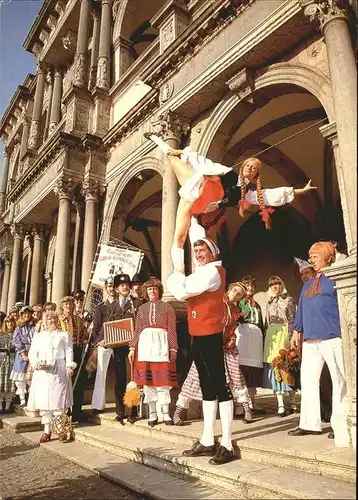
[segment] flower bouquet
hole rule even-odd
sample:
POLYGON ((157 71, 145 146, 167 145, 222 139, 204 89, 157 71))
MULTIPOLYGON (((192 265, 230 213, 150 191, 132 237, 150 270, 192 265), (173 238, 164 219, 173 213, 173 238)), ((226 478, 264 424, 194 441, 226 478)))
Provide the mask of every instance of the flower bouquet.
POLYGON ((273 359, 271 363, 276 381, 279 383, 283 382, 285 384, 291 386, 297 386, 299 379, 299 374, 301 359, 299 351, 296 349, 281 349, 278 356, 273 359))

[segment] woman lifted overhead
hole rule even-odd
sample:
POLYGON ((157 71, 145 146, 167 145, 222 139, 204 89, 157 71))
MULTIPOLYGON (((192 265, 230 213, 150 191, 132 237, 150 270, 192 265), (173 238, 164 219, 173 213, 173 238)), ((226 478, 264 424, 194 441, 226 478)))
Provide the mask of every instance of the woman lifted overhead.
POLYGON ((304 188, 282 187, 267 189, 262 189, 260 173, 262 165, 259 159, 253 157, 245 160, 238 173, 232 168, 216 163, 200 155, 188 147, 183 150, 173 149, 156 134, 152 132, 143 134, 148 139, 155 143, 164 154, 168 157, 170 166, 173 170, 181 187, 179 191, 180 199, 177 211, 176 224, 171 254, 174 268, 180 270, 184 265, 184 245, 189 229, 191 216, 199 218, 202 226, 209 232, 215 227, 219 227, 224 220, 225 207, 238 205, 240 217, 244 217, 245 211, 252 205, 258 205, 260 209, 260 215, 267 229, 271 228, 270 214, 274 211, 272 207, 280 206, 292 202, 295 196, 303 194, 316 189, 309 180, 304 188))

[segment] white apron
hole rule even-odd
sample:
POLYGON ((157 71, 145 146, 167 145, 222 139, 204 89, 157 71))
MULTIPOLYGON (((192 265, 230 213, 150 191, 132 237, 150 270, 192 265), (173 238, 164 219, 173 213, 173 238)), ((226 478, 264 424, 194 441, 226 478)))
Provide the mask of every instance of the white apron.
POLYGON ((256 325, 248 323, 240 323, 236 330, 237 347, 239 352, 240 365, 262 368, 263 366, 263 336, 261 330, 256 325))
POLYGON ((164 328, 150 327, 146 327, 141 333, 139 338, 138 347, 138 361, 157 362, 169 362, 169 349, 167 332, 164 328))

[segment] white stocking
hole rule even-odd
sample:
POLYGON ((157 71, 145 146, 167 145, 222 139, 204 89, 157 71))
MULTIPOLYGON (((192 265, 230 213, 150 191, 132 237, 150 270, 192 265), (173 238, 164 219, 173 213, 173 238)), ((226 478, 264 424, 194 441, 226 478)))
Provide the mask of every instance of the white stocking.
POLYGON ((290 408, 292 409, 296 409, 296 391, 290 391, 289 394, 290 408))
POLYGON ((230 451, 233 449, 232 444, 232 433, 233 411, 233 400, 225 401, 219 403, 219 410, 222 429, 222 433, 221 446, 225 447, 226 449, 230 451))
POLYGON ((171 256, 174 269, 181 269, 184 265, 184 249, 182 248, 176 247, 172 247, 171 250, 171 256))
POLYGON ((45 423, 44 426, 44 433, 49 434, 51 433, 51 427, 50 423, 45 423))
POLYGON ((284 413, 284 403, 283 394, 278 394, 278 393, 276 394, 278 405, 278 413, 284 413))
POLYGON ((166 154, 173 149, 173 148, 168 145, 163 139, 153 134, 149 136, 149 139, 156 144, 161 151, 165 154, 166 154))
POLYGON ((204 426, 202 436, 199 442, 204 446, 210 446, 214 445, 214 429, 217 411, 217 400, 213 401, 205 401, 203 400, 202 404, 203 410, 204 422, 204 426))
POLYGON ((165 405, 161 405, 161 409, 163 416, 163 420, 166 421, 171 421, 171 419, 169 415, 169 404, 163 404, 165 405))
POLYGON ((156 401, 152 401, 148 403, 149 409, 149 421, 153 421, 157 419, 156 405, 156 401))

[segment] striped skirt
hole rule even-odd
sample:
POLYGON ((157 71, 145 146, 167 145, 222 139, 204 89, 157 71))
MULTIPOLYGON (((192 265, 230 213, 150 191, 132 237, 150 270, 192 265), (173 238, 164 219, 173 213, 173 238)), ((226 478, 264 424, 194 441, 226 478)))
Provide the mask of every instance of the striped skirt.
MULTIPOLYGON (((245 380, 242 374, 239 364, 239 355, 237 349, 230 351, 224 351, 224 358, 226 378, 228 384, 235 398, 242 394, 246 387, 245 380)), ((202 400, 202 394, 200 386, 199 375, 194 361, 193 362, 181 389, 180 396, 190 399, 198 400, 202 400)))
POLYGON ((160 362, 138 361, 136 359, 134 369, 134 381, 140 386, 169 387, 176 387, 177 383, 177 379, 176 366, 175 362, 160 362))

